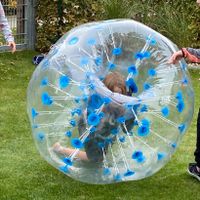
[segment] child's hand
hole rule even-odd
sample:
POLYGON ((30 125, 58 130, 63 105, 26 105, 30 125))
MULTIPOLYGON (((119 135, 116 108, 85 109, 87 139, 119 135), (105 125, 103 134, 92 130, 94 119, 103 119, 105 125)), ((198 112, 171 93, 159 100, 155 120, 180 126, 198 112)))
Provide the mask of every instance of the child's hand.
POLYGON ((168 64, 175 64, 180 60, 183 58, 183 53, 180 49, 180 51, 175 52, 168 61, 168 64))
POLYGON ((16 46, 15 42, 10 42, 9 41, 8 46, 11 47, 12 51, 13 54, 16 50, 16 46))

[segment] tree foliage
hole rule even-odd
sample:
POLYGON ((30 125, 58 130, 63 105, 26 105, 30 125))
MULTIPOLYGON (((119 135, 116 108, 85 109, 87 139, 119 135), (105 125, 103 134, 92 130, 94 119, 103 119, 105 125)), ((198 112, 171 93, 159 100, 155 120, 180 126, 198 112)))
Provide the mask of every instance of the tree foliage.
POLYGON ((48 0, 38 0, 37 5, 37 14, 36 18, 37 34, 37 41, 36 46, 38 51, 44 52, 48 51, 51 45, 55 43, 63 34, 72 28, 76 26, 81 24, 99 19, 102 12, 102 5, 100 0, 92 1, 94 0, 68 0, 64 1, 60 0, 56 0, 52 1, 48 0))
POLYGON ((37 0, 37 14, 36 18, 37 32, 37 41, 36 46, 38 51, 44 52, 48 51, 51 45, 55 43, 65 32, 76 26, 87 22, 104 19, 121 18, 132 18, 142 22, 168 37, 180 47, 185 46, 200 47, 200 18, 199 20, 200 13, 200 9, 194 0, 121 0, 50 0, 37 0))
POLYGON ((140 21, 156 30, 169 38, 174 42, 180 47, 186 46, 190 46, 200 48, 200 18, 199 20, 200 13, 200 9, 194 0, 189 0, 141 0, 135 0, 133 4, 137 5, 134 10, 135 11, 132 17, 140 21))

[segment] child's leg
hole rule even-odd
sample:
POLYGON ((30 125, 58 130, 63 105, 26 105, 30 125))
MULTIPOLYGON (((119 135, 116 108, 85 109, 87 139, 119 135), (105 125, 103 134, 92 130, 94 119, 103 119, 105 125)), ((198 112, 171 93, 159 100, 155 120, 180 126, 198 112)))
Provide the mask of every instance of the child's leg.
POLYGON ((195 159, 196 163, 197 161, 197 165, 200 169, 200 108, 199 111, 197 121, 197 136, 196 149, 194 153, 195 159))
MULTIPOLYGON (((71 148, 66 148, 60 145, 61 144, 57 142, 57 144, 56 142, 53 146, 53 150, 58 153, 65 154, 63 155, 69 156, 73 154, 76 150, 71 148)), ((76 154, 76 158, 78 158, 85 161, 88 161, 88 158, 86 152, 82 151, 80 151, 76 154)))

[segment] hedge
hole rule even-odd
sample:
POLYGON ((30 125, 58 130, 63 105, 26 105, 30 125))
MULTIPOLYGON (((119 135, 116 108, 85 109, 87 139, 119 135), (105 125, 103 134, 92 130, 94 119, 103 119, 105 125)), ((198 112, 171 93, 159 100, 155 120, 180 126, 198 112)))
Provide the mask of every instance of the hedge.
POLYGON ((80 24, 92 21, 98 20, 102 12, 102 7, 101 0, 97 1, 89 0, 69 0, 65 1, 59 0, 38 0, 37 3, 36 19, 37 31, 37 40, 36 47, 38 51, 44 52, 48 51, 52 44, 53 44, 66 32, 72 28, 80 24))
POLYGON ((134 18, 155 29, 171 39, 173 41, 179 46, 185 46, 200 47, 200 9, 193 0, 133 0, 83 0, 37 0, 36 22, 37 28, 37 38, 36 49, 42 52, 47 52, 51 46, 53 44, 66 32, 77 25, 88 22, 102 19, 127 17, 128 18, 134 18))
MULTIPOLYGON (((151 27, 164 35, 170 39, 180 47, 187 46, 195 47, 200 49, 200 17, 199 19, 200 13, 200 9, 194 0, 134 0, 132 12, 133 14, 132 18, 142 22, 147 25, 151 27)), ((115 1, 117 0, 112 0, 115 1)))

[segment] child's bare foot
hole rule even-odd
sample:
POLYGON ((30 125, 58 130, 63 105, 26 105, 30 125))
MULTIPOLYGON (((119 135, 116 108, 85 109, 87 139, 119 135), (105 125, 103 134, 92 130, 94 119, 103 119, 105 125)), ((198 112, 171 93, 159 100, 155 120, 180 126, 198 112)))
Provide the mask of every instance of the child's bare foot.
POLYGON ((63 147, 59 144, 61 143, 57 142, 53 145, 53 151, 57 153, 61 153, 63 149, 63 147))
POLYGON ((73 159, 79 159, 81 160, 88 161, 88 158, 86 152, 82 151, 75 152, 78 150, 75 149, 63 147, 59 142, 57 142, 52 146, 52 150, 56 153, 63 154, 63 155, 71 158, 72 155, 73 159), (74 152, 77 155, 73 156, 74 152))

